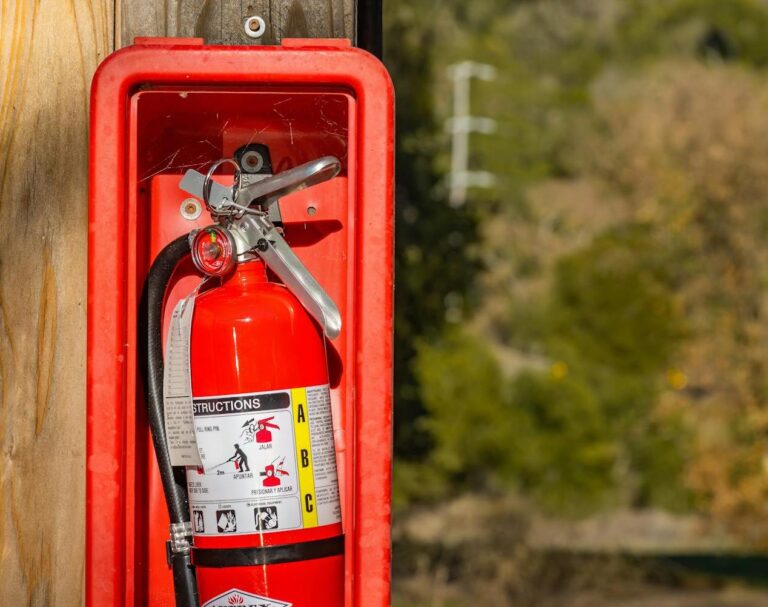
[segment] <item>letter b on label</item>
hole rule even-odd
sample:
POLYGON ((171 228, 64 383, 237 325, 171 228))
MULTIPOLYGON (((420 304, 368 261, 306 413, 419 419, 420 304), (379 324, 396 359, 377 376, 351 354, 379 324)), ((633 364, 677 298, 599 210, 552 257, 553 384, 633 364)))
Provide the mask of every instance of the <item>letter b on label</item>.
POLYGON ((309 454, 307 449, 302 449, 300 450, 301 460, 301 464, 302 468, 306 468, 310 465, 309 458, 309 454))

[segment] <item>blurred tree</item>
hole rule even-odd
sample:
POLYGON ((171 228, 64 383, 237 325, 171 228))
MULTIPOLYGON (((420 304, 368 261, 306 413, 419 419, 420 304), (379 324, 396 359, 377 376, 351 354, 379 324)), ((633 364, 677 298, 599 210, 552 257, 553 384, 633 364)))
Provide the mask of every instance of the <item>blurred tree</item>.
POLYGON ((541 504, 560 513, 579 513, 603 505, 616 487, 614 474, 617 458, 617 441, 609 420, 595 393, 583 379, 568 373, 568 366, 560 360, 547 373, 521 372, 512 383, 512 393, 508 408, 518 420, 514 432, 510 433, 509 444, 515 457, 500 469, 504 477, 516 480, 520 487, 538 499, 541 504))
POLYGON ((654 58, 686 55, 718 60, 734 60, 761 67, 768 64, 768 7, 763 0, 667 0, 663 2, 656 0, 631 0, 618 37, 620 44, 619 50, 622 54, 648 58, 654 58))
POLYGON ((397 468, 400 496, 428 498, 461 488, 502 487, 533 495, 554 508, 610 503, 683 509, 694 504, 733 526, 751 530, 753 539, 768 537, 768 439, 768 210, 768 148, 768 0, 543 0, 527 2, 480 0, 470 5, 451 0, 443 3, 394 3, 390 20, 394 75, 400 85, 401 137, 397 154, 402 185, 398 222, 400 285, 398 382, 400 453, 419 454, 397 468), (432 226, 421 221, 442 197, 440 176, 448 164, 447 145, 436 124, 451 113, 449 83, 438 77, 449 64, 467 58, 496 65, 499 79, 473 87, 473 110, 498 120, 498 133, 473 137, 471 163, 498 176, 495 190, 474 193, 470 211, 455 212, 442 206, 432 226), (421 242, 453 242, 430 258, 421 242), (479 262, 465 263, 469 253, 484 263, 477 282, 473 278, 479 262))
POLYGON ((385 24, 385 61, 396 85, 397 130, 396 145, 396 188, 395 393, 395 447, 397 455, 406 459, 418 459, 429 450, 429 439, 419 422, 425 414, 413 370, 416 342, 421 338, 435 339, 447 321, 459 322, 471 305, 469 294, 479 265, 471 259, 470 249, 476 238, 476 218, 469 207, 453 208, 447 205, 444 175, 436 167, 435 160, 441 143, 433 110, 435 21, 431 18, 432 2, 392 0, 386 3, 385 24))
POLYGON ((649 227, 629 224, 594 239, 589 246, 562 258, 556 266, 547 316, 549 320, 546 351, 553 357, 563 361, 579 375, 597 403, 617 444, 617 485, 622 486, 625 499, 635 505, 655 505, 678 507, 690 503, 680 480, 687 435, 670 415, 662 416, 654 411, 666 372, 686 335, 684 315, 670 267, 674 253, 659 247, 649 227), (664 433, 665 423, 675 427, 678 432, 664 433))
POLYGON ((399 463, 399 477, 403 482, 400 498, 426 499, 444 495, 446 490, 458 484, 474 490, 487 488, 497 475, 500 466, 509 459, 510 438, 515 432, 514 420, 507 416, 508 404, 504 380, 493 356, 483 343, 457 326, 446 331, 442 339, 419 342, 416 370, 422 398, 429 415, 422 423, 424 428, 434 439, 434 447, 427 460, 410 466, 399 463))
POLYGON ((626 197, 634 216, 648 223, 657 248, 670 250, 669 265, 688 328, 686 340, 672 366, 680 370, 673 388, 661 394, 656 409, 676 412, 692 439, 681 477, 698 497, 698 505, 735 529, 748 530, 750 541, 767 541, 768 485, 765 455, 768 451, 768 393, 765 378, 768 373, 768 283, 766 279, 768 222, 764 202, 768 197, 768 122, 764 109, 768 104, 768 86, 763 73, 744 66, 686 61, 665 61, 637 72, 618 72, 604 77, 594 86, 595 106, 603 135, 593 153, 595 174, 626 197))
POLYGON ((575 351, 579 360, 598 367, 608 367, 616 371, 629 373, 635 377, 657 373, 666 367, 679 340, 683 335, 681 311, 673 299, 668 269, 670 260, 667 253, 656 246, 645 227, 629 225, 619 230, 599 236, 589 246, 563 258, 557 264, 553 283, 552 304, 548 311, 550 336, 548 349, 556 354, 561 348, 566 352, 575 351))
POLYGON ((510 383, 502 374, 492 354, 484 343, 456 328, 451 331, 438 343, 420 346, 418 377, 422 385, 424 401, 430 415, 425 424, 435 438, 435 447, 429 460, 422 467, 407 466, 401 478, 408 479, 408 487, 400 487, 416 498, 437 498, 457 489, 476 492, 497 488, 521 490, 539 498, 542 504, 561 512, 578 512, 601 503, 614 485, 613 472, 616 459, 616 445, 610 424, 593 391, 580 378, 570 377, 563 362, 544 373, 522 372, 510 383))

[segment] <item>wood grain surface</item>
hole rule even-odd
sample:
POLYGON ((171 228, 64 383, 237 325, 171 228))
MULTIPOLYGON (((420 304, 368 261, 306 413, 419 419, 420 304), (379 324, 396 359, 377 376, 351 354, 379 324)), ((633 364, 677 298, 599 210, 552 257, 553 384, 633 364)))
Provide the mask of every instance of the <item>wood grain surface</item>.
POLYGON ((114 19, 113 2, 65 0, 0 0, 0 573, 0 606, 78 605, 82 602, 84 558, 85 376, 87 189, 87 124, 89 87, 93 71, 113 46, 114 19))
POLYGON ((123 0, 120 14, 123 45, 131 44, 135 36, 203 37, 210 44, 279 44, 284 37, 344 37, 354 40, 355 0, 123 0), (266 22, 266 31, 262 38, 255 40, 244 33, 244 21, 251 16, 261 16, 266 22))
POLYGON ((233 1, 229 0, 103 0, 0 0, 0 573, 0 606, 67 607, 82 605, 84 561, 85 386, 88 100, 91 78, 99 62, 117 46, 129 45, 135 36, 198 36, 210 43, 247 44, 276 44, 284 37, 354 37, 354 0, 233 1), (267 22, 267 33, 257 41, 242 33, 245 18, 260 14, 267 22))

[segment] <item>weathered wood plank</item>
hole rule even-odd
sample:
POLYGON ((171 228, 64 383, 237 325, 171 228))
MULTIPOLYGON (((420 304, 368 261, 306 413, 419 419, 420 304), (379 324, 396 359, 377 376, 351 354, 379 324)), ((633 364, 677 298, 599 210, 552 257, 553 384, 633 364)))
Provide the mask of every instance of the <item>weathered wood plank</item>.
POLYGON ((0 242, 0 572, 0 605, 79 605, 82 601, 84 558, 85 384, 85 324, 87 215, 87 122, 90 79, 100 60, 112 50, 114 34, 113 0, 51 0, 41 3, 30 0, 0 0, 0 242))
POLYGON ((279 44, 282 39, 288 37, 335 37, 355 39, 355 0, 123 0, 121 4, 121 46, 129 45, 138 36, 203 37, 209 44, 279 44), (266 20, 267 29, 263 37, 257 40, 250 38, 244 33, 243 26, 246 19, 256 14, 266 20))
POLYGON ((0 605, 76 605, 81 603, 84 558, 85 328, 87 213, 87 116, 89 83, 98 63, 119 43, 127 44, 137 35, 199 36, 211 43, 279 43, 283 37, 354 37, 354 0, 255 0, 249 3, 229 0, 126 0, 116 10, 114 0, 50 0, 42 5, 31 0, 0 0, 0 226, 0 401, 0 572, 0 605), (267 21, 268 31, 259 42, 245 36, 241 24, 250 15, 261 15, 267 21))

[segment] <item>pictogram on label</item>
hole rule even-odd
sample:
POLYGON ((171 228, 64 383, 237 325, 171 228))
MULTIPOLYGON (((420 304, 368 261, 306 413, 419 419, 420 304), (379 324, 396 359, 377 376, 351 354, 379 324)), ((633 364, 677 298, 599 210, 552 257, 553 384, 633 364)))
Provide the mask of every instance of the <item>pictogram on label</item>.
POLYGON ((202 464, 199 468, 187 468, 187 481, 195 535, 217 535, 262 533, 314 527, 337 523, 341 520, 329 389, 327 385, 267 392, 195 398, 193 405, 196 440, 202 464))

